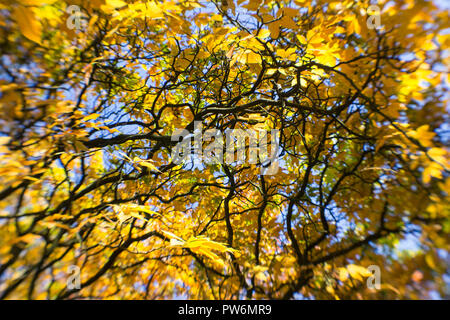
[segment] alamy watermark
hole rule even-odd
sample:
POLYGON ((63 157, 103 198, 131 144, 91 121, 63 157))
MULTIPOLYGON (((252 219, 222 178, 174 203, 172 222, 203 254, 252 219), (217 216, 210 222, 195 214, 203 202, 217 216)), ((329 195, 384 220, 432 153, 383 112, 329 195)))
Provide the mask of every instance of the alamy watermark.
POLYGON ((268 130, 240 129, 229 129, 225 131, 225 144, 223 133, 217 129, 210 129, 203 131, 203 125, 201 121, 195 121, 193 134, 185 129, 181 130, 179 129, 174 132, 171 137, 171 141, 178 141, 171 154, 173 163, 178 164, 185 164, 189 162, 193 163, 193 169, 197 168, 201 169, 203 164, 242 164, 246 163, 251 164, 256 164, 261 166, 261 174, 266 175, 273 175, 277 173, 279 168, 278 155, 279 157, 279 141, 280 135, 277 129, 268 130))
POLYGON ((374 289, 379 290, 381 287, 381 271, 379 266, 377 265, 371 265, 369 266, 368 266, 367 270, 372 273, 372 275, 368 277, 366 283, 368 288, 370 289, 374 289))
POLYGON ((71 290, 79 290, 81 287, 80 271, 80 267, 79 267, 75 265, 70 265, 68 268, 69 277, 68 275, 66 283, 68 289, 71 290))
POLYGON ((381 11, 379 7, 375 5, 370 5, 367 9, 363 14, 364 16, 367 12, 368 17, 366 22, 368 30, 369 29, 380 29, 381 27, 381 20, 380 13, 381 11))
POLYGON ((86 15, 82 13, 80 7, 77 5, 71 5, 66 8, 66 13, 70 14, 66 22, 66 26, 71 30, 75 29, 78 30, 86 28, 88 23, 86 15))

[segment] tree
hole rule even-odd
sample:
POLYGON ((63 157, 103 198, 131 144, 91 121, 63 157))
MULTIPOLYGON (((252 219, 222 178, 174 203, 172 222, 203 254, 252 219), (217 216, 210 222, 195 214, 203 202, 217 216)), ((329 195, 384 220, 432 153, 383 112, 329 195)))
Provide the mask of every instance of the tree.
POLYGON ((0 298, 49 299, 99 298, 162 299, 177 297, 204 299, 308 299, 427 298, 432 294, 448 299, 449 202, 448 103, 448 13, 429 1, 304 1, 273 0, 227 1, 41 0, 1 1, 0 118, 0 298), (177 129, 193 133, 200 122, 203 132, 212 128, 224 135, 230 130, 279 131, 278 172, 264 175, 264 163, 209 161, 207 155, 177 164, 173 158, 178 141, 172 138, 177 129), (81 289, 67 286, 68 270, 79 267, 81 289), (381 287, 367 286, 374 265, 381 273, 381 287))

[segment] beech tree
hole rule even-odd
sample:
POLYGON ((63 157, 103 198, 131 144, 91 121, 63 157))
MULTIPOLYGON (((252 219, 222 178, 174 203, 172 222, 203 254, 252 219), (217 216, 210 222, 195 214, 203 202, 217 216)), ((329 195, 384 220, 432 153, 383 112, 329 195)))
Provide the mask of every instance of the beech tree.
MULTIPOLYGON (((179 0, 2 0, 0 6, 0 298, 5 299, 168 299, 176 297, 199 299, 416 299, 434 297, 448 298, 450 212, 449 207, 450 177, 448 116, 449 14, 431 1, 224 0, 220 1, 179 0), (203 131, 214 129, 223 134, 230 130, 279 131, 278 172, 264 175, 265 163, 207 161, 207 154, 178 164, 172 157, 179 141, 172 137, 177 130, 194 131, 194 123, 201 123, 203 131), (79 287, 68 281, 79 275, 79 287)), ((213 142, 204 140, 202 148, 213 142)))

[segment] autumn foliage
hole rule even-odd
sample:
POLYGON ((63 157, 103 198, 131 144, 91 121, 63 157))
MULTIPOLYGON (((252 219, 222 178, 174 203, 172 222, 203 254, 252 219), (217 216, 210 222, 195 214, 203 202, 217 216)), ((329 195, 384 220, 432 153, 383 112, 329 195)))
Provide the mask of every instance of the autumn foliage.
POLYGON ((449 298, 450 181, 448 96, 449 80, 449 14, 431 1, 224 0, 220 1, 58 0, 1 0, 0 11, 0 299, 172 299, 392 299, 449 298), (196 120, 206 129, 280 130, 279 171, 273 175, 261 174, 262 164, 232 163, 174 164, 171 153, 177 142, 170 137, 178 128, 192 131, 196 120), (380 267, 381 287, 367 287, 368 266, 380 267), (79 267, 81 289, 67 286, 69 266, 79 267), (367 23, 370 5, 378 6, 381 24, 373 28, 367 23), (76 5, 82 17, 66 8, 76 5))

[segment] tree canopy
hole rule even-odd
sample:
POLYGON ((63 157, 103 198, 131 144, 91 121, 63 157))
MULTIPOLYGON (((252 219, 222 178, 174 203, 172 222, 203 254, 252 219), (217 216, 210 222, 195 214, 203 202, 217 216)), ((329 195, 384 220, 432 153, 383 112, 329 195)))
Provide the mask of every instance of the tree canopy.
POLYGON ((0 297, 4 299, 168 299, 181 297, 196 299, 413 299, 449 296, 450 179, 448 110, 450 22, 449 13, 431 1, 224 0, 220 1, 180 0, 1 0, 0 9, 0 297), (201 123, 203 130, 279 130, 278 172, 263 175, 264 164, 243 162, 173 161, 173 151, 178 142, 171 138, 177 129, 193 132, 195 123, 201 123), (371 265, 380 268, 381 284, 376 289, 367 285, 371 265), (80 268, 80 289, 67 286, 70 266, 80 268))

